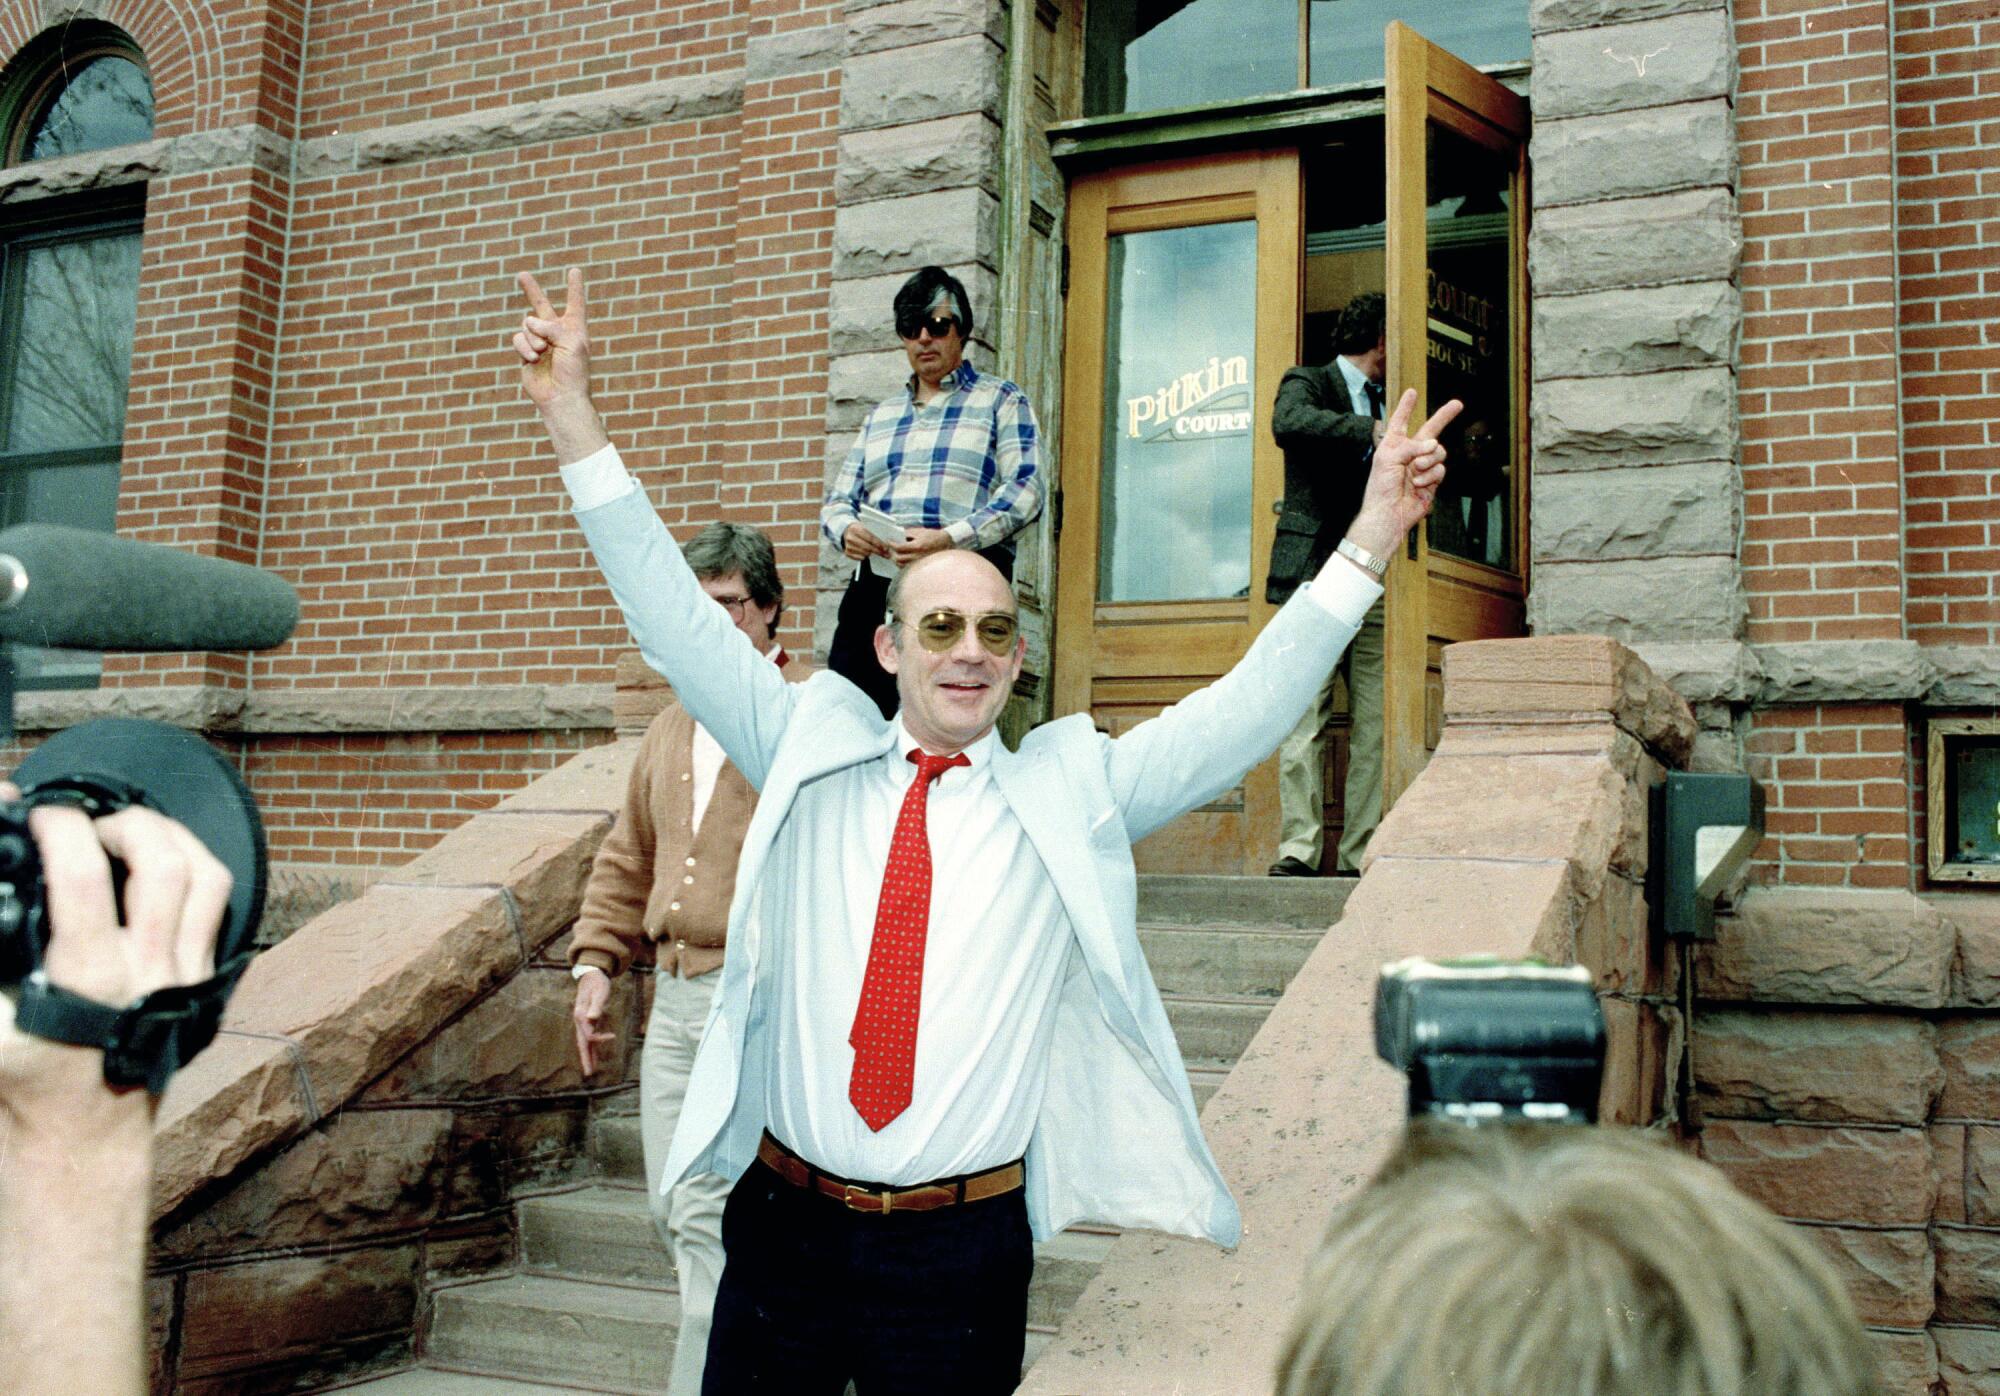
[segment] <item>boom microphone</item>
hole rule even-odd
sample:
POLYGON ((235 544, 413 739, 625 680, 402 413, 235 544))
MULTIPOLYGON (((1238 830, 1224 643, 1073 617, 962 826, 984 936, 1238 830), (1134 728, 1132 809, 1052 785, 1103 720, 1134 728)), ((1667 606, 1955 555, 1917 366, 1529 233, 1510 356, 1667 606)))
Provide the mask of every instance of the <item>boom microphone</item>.
POLYGON ((37 646, 108 651, 262 650, 284 643, 297 624, 300 603, 291 585, 255 567, 102 533, 48 524, 22 524, 0 532, 0 640, 37 646))

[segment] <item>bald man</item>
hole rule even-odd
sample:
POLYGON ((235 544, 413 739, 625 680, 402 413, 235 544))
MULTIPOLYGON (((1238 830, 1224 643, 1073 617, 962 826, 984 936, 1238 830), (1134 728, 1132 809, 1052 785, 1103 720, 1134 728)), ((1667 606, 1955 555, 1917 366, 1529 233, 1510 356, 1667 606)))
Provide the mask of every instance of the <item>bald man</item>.
POLYGON ((526 390, 550 433, 577 516, 641 650, 761 795, 740 861, 722 981, 660 1185, 700 1171, 737 1179, 724 1216, 725 1265, 714 1312, 703 1392, 863 1393, 1010 1392, 1020 1378, 1032 1241, 1082 1219, 1236 1243, 1239 1212, 1202 1137, 1185 1069, 1137 940, 1132 842, 1235 785, 1296 723, 1380 592, 1379 567, 1429 509, 1445 470, 1437 433, 1458 411, 1455 402, 1410 433, 1411 393, 1391 417, 1343 550, 1273 619, 1231 674, 1114 740, 1077 715, 1044 725, 1010 753, 993 730, 1026 654, 1011 588, 991 563, 959 549, 924 556, 898 574, 873 643, 901 703, 893 720, 837 673, 788 685, 708 600, 607 436, 591 398, 582 277, 573 271, 560 313, 530 276, 520 278, 531 308, 513 340, 526 390))

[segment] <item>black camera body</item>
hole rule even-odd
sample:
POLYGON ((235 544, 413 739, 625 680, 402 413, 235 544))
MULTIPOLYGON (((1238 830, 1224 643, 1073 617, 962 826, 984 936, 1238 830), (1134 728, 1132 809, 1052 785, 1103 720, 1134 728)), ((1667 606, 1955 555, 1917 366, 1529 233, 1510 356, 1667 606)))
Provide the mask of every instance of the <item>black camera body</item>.
POLYGON ((1438 1116, 1469 1124, 1508 1121, 1591 1123, 1595 1120, 1604 1064, 1605 1030, 1589 971, 1581 966, 1560 967, 1482 957, 1444 962, 1408 959, 1384 966, 1378 980, 1375 1015, 1377 1055, 1407 1074, 1409 1116, 1438 1116))
MULTIPOLYGON (((251 958, 268 879, 267 843, 254 801, 232 765, 198 736, 163 723, 108 717, 67 729, 38 747, 13 774, 21 799, 0 802, 0 988, 18 990, 15 1021, 19 1029, 54 1040, 103 1048, 107 1082, 160 1091, 173 1072, 212 1042, 229 994, 251 958), (47 898, 40 861, 28 824, 29 811, 52 803, 73 806, 97 818, 140 804, 181 822, 224 864, 232 876, 231 900, 216 943, 216 974, 200 984, 160 990, 130 1005, 100 1005, 58 989, 40 974, 49 939, 47 898)), ((122 914, 123 866, 114 858, 111 871, 122 914)))

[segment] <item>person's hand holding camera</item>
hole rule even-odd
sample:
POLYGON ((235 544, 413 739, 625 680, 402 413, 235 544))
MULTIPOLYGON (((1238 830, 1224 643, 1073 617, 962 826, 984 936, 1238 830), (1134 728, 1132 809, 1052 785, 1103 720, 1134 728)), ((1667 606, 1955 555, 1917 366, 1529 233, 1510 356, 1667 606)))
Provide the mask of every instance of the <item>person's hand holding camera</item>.
MULTIPOLYGON (((0 1244, 9 1260, 0 1270, 0 1391, 72 1390, 123 1396, 144 1387, 143 1259, 151 1205, 151 1144, 155 1098, 145 1089, 107 1086, 103 1051, 49 1041, 16 1028, 12 998, 0 995, 0 1244)), ((43 807, 29 813, 29 827, 41 859, 50 934, 41 970, 52 984, 104 1005, 122 1006, 162 988, 196 984, 212 976, 215 945, 231 891, 231 874, 184 826, 140 805, 95 820, 75 808, 43 807), (120 925, 110 858, 124 863, 124 925, 120 925)), ((0 782, 0 798, 16 798, 14 787, 0 782)))
MULTIPOLYGON (((140 805, 95 820, 74 808, 44 807, 30 812, 29 825, 42 859, 51 934, 42 970, 52 983, 95 1002, 119 1007, 163 987, 197 984, 212 975, 215 944, 232 886, 226 868, 182 825, 140 805), (109 858, 120 858, 127 870, 124 898, 127 925, 120 927, 109 858)), ((104 1085, 101 1052, 52 1042, 15 1030, 11 1003, 0 1001, 0 1117, 10 1130, 81 1139, 94 1127, 132 1119, 150 1129, 151 1098, 144 1090, 114 1091, 104 1085)))

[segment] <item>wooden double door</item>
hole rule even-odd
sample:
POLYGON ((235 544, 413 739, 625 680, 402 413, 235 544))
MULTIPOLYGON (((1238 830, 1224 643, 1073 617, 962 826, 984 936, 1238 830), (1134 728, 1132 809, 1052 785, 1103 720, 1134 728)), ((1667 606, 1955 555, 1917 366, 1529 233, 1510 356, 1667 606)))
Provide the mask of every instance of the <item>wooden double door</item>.
MULTIPOLYGON (((1375 290, 1387 296, 1387 401, 1414 386, 1423 412, 1452 396, 1468 404, 1450 436, 1451 478, 1434 514, 1390 566, 1386 612, 1382 781, 1389 802, 1414 778, 1438 738, 1440 649, 1455 640, 1522 633, 1526 584, 1525 107, 1518 97, 1398 24, 1389 27, 1386 114, 1313 132, 1310 139, 1232 153, 1138 163, 1076 177, 1069 191, 1070 284, 1064 366, 1063 495, 1055 587, 1054 712, 1089 711, 1104 730, 1119 733, 1229 670, 1274 611, 1264 593, 1284 469, 1269 419, 1280 378, 1294 363, 1329 363, 1331 330, 1352 298, 1375 290)), ((1254 770, 1239 788, 1140 844, 1142 870, 1258 873, 1276 856, 1279 816, 1275 758, 1254 770)), ((1328 820, 1342 818, 1339 779, 1329 779, 1328 820)), ((1329 776, 1339 776, 1346 734, 1335 730, 1329 776)))

